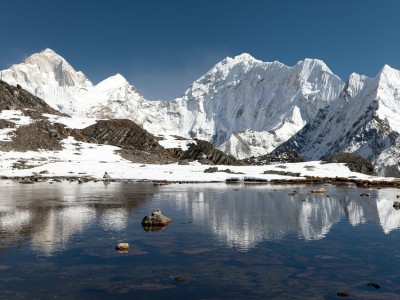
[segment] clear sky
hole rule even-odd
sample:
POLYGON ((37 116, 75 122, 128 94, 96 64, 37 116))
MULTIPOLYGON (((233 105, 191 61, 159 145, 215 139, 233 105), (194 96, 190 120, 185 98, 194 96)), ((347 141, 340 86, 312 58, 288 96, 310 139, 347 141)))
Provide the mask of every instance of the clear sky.
POLYGON ((13 64, 22 62, 29 55, 49 47, 62 56, 77 70, 81 70, 95 83, 117 73, 121 74, 147 98, 168 100, 181 95, 193 82, 226 56, 234 56, 245 52, 263 61, 279 61, 291 66, 305 58, 320 58, 339 76, 344 80, 353 72, 374 77, 385 63, 400 70, 400 1, 394 0, 188 0, 27 0, 0 0, 0 70, 8 68, 13 64))

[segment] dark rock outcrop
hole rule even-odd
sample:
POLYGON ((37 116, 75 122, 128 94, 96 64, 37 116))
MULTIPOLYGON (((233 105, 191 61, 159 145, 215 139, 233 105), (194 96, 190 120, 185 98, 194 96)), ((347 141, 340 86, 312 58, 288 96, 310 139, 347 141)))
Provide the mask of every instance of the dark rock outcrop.
POLYGON ((75 130, 74 133, 75 138, 81 141, 92 143, 113 145, 122 148, 120 152, 121 156, 129 160, 139 163, 171 163, 178 160, 174 151, 165 149, 158 143, 158 139, 153 135, 132 121, 125 119, 113 119, 109 120, 100 120, 95 124, 80 130, 75 130))
POLYGON ((272 152, 272 153, 256 157, 252 156, 254 157, 247 158, 242 161, 246 163, 246 164, 257 165, 265 165, 275 163, 291 163, 304 162, 304 159, 297 154, 297 153, 289 151, 284 151, 286 152, 272 152))
POLYGON ((376 175, 372 163, 363 157, 362 156, 351 153, 341 153, 333 155, 326 161, 329 163, 345 163, 346 165, 351 171, 365 174, 370 175, 376 175))
POLYGON ((80 131, 86 141, 101 144, 108 144, 120 147, 124 149, 137 150, 147 150, 151 149, 158 150, 164 150, 158 143, 155 137, 137 124, 127 119, 112 119, 110 120, 100 120, 95 124, 85 128, 80 131))
POLYGON ((34 112, 40 113, 46 113, 60 115, 65 115, 50 107, 46 102, 39 98, 31 94, 23 89, 19 87, 15 87, 1 80, 0 81, 0 110, 7 109, 19 109, 24 110, 29 109, 34 111, 31 111, 31 116, 34 117, 34 112))
POLYGON ((30 124, 21 126, 17 128, 13 136, 12 141, 8 142, 0 142, 0 144, 2 151, 36 151, 40 149, 51 150, 62 150, 61 140, 67 137, 69 133, 68 132, 64 125, 56 123, 52 124, 47 120, 43 119, 41 120, 37 120, 30 124))
POLYGON ((244 165, 244 163, 238 160, 232 156, 227 154, 219 150, 214 148, 211 143, 201 140, 196 140, 196 143, 190 144, 189 149, 178 154, 178 157, 182 160, 197 160, 201 163, 206 164, 235 165, 244 165))
MULTIPOLYGON (((15 87, 5 82, 0 80, 0 111, 13 109, 20 110, 26 116, 31 117, 35 121, 29 124, 21 126, 16 129, 10 142, 0 142, 2 151, 26 151, 31 150, 35 151, 39 149, 54 150, 61 150, 60 141, 68 135, 64 125, 51 123, 41 114, 45 113, 57 115, 65 115, 54 109, 41 99, 31 94, 23 89, 19 86, 15 87)), ((15 123, 7 120, 0 120, 0 128, 15 128, 15 123)))

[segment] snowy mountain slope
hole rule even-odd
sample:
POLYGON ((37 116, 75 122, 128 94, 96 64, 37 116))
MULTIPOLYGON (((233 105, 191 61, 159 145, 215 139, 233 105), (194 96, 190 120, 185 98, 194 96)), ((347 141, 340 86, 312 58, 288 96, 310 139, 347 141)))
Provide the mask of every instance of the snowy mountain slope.
POLYGON ((21 64, 14 65, 9 69, 0 72, 0 78, 12 85, 18 85, 35 95, 43 99, 52 107, 72 116, 81 117, 114 118, 126 118, 132 115, 137 107, 132 107, 133 103, 139 102, 145 99, 127 82, 123 76, 119 74, 109 77, 95 86, 90 81, 81 71, 77 72, 66 60, 50 49, 45 49, 44 51, 34 54, 29 57, 21 64))
POLYGON ((301 156, 310 160, 324 158, 339 152, 353 152, 375 162, 375 166, 380 174, 385 174, 384 161, 393 156, 397 158, 397 163, 400 155, 395 154, 396 143, 399 143, 400 129, 398 118, 400 111, 400 72, 385 65, 375 78, 369 78, 355 74, 351 75, 339 98, 329 106, 319 111, 314 120, 306 125, 303 129, 274 151, 285 151, 289 149, 296 152, 301 156))
POLYGON ((91 87, 92 83, 86 77, 82 72, 75 71, 71 65, 67 61, 50 49, 46 49, 39 53, 33 54, 25 60, 25 62, 17 65, 13 65, 10 69, 0 72, 0 78, 12 85, 20 84, 24 88, 36 96, 43 98, 44 95, 48 96, 43 88, 52 86, 65 87, 70 86, 91 87))
POLYGON ((141 125, 147 130, 155 134, 177 135, 209 141, 222 150, 238 157, 243 157, 268 153, 281 143, 288 139, 314 117, 318 110, 328 104, 338 96, 343 86, 341 81, 322 61, 309 59, 300 62, 292 67, 276 62, 261 62, 247 54, 225 59, 216 65, 206 74, 192 84, 182 97, 171 101, 147 101, 120 75, 113 76, 94 86, 90 82, 81 72, 77 72, 61 57, 51 50, 47 49, 42 52, 31 56, 24 62, 0 73, 0 78, 14 85, 19 84, 36 95, 40 96, 53 107, 73 116, 104 118, 128 118, 141 125))
POLYGON ((286 140, 303 127, 305 123, 311 120, 320 108, 324 107, 339 95, 343 85, 340 79, 330 71, 328 67, 321 61, 308 59, 297 64, 292 68, 278 62, 267 63, 257 60, 246 53, 232 58, 227 58, 213 67, 210 71, 192 84, 182 97, 170 102, 158 102, 157 117, 147 115, 147 120, 136 120, 151 132, 160 132, 160 125, 158 120, 163 120, 163 132, 209 141, 223 151, 239 158, 267 153, 286 140))
POLYGON ((262 62, 253 58, 247 54, 243 54, 234 58, 227 58, 212 68, 209 72, 192 84, 181 99, 175 100, 180 103, 178 111, 174 111, 174 115, 179 115, 180 121, 179 127, 181 132, 188 132, 190 136, 210 141, 220 149, 237 157, 242 157, 254 154, 264 154, 280 143, 286 140, 301 128, 314 117, 318 110, 328 104, 339 95, 343 85, 340 79, 332 73, 322 61, 307 59, 290 68, 278 62, 262 62), (235 142, 239 139, 240 143, 235 142))

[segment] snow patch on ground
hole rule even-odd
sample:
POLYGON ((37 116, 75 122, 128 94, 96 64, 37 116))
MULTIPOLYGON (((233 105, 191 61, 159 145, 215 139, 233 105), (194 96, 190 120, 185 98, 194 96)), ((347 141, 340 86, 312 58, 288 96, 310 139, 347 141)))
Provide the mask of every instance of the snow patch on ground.
POLYGON ((178 148, 183 150, 184 151, 188 150, 190 144, 196 144, 196 141, 191 139, 180 139, 170 135, 164 135, 162 136, 163 140, 158 141, 159 144, 166 149, 171 149, 178 148))
POLYGON ((193 162, 188 165, 171 164, 161 165, 146 165, 133 163, 124 159, 115 152, 121 148, 113 146, 79 142, 72 137, 62 140, 63 150, 59 151, 0 152, 0 176, 14 177, 27 176, 45 171, 49 172, 45 176, 53 177, 62 176, 70 176, 79 177, 90 176, 96 179, 102 179, 105 171, 114 179, 120 179, 160 181, 224 182, 228 179, 246 180, 250 178, 263 180, 282 179, 292 177, 273 174, 262 174, 266 171, 285 171, 299 173, 303 176, 332 177, 352 177, 362 179, 371 179, 371 176, 352 172, 343 164, 325 164, 319 161, 287 164, 260 166, 217 166, 220 171, 229 169, 231 173, 226 172, 204 173, 210 166, 201 164, 197 162, 193 162), (27 165, 32 167, 28 169, 14 169, 13 164, 21 160, 25 160, 27 165))
POLYGON ((50 114, 43 114, 44 117, 47 117, 50 122, 55 123, 60 123, 72 129, 83 129, 89 126, 93 125, 98 121, 94 118, 81 118, 75 117, 75 118, 59 116, 50 114))
MULTIPOLYGON (((154 181, 167 181, 174 182, 178 181, 205 182, 224 182, 228 179, 234 179, 240 181, 251 179, 268 181, 275 179, 293 178, 294 177, 275 174, 264 174, 265 171, 275 171, 298 173, 300 177, 310 176, 321 177, 352 177, 362 179, 372 179, 367 175, 352 172, 343 164, 325 164, 319 161, 261 166, 217 166, 219 172, 209 173, 203 172, 211 166, 201 164, 197 162, 193 162, 188 165, 171 164, 161 165, 146 165, 134 163, 121 157, 117 152, 122 149, 114 146, 80 142, 71 137, 61 140, 62 150, 58 151, 43 150, 20 152, 13 151, 7 152, 0 151, 0 176, 13 177, 23 177, 41 173, 45 176, 52 177, 81 177, 88 176, 101 180, 106 170, 113 179, 125 179, 141 181, 145 180, 154 181)), ((70 118, 46 114, 45 116, 52 122, 61 123, 71 128, 82 129, 95 123, 97 119, 89 118, 70 118)), ((15 123, 17 127, 31 123, 32 119, 23 115, 23 111, 15 110, 3 110, 0 114, 0 118, 15 123)), ((191 143, 196 143, 196 140, 184 139, 174 136, 165 135, 159 143, 166 148, 180 148, 186 151, 191 143)), ((0 133, 3 141, 9 141, 10 134, 14 128, 5 128, 0 133)))
POLYGON ((15 124, 15 128, 6 128, 0 129, 0 141, 11 141, 12 139, 12 135, 18 127, 32 123, 32 119, 28 116, 25 116, 21 110, 3 110, 1 111, 0 112, 0 119, 6 120, 11 122, 15 124))

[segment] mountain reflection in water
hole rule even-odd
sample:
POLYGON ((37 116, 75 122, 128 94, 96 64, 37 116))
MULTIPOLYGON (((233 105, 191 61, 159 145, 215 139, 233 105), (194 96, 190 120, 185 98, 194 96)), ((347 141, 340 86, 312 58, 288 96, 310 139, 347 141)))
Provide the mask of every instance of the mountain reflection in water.
POLYGON ((369 191, 371 197, 360 197, 360 190, 349 187, 338 188, 329 186, 327 194, 319 195, 310 193, 311 187, 307 186, 285 187, 266 186, 250 187, 235 187, 223 185, 193 186, 166 186, 158 188, 152 185, 116 184, 106 187, 100 183, 80 185, 66 183, 54 185, 37 184, 27 186, 12 184, 8 186, 2 183, 3 196, 0 205, 0 250, 18 242, 23 239, 30 240, 31 250, 44 255, 51 255, 57 251, 66 249, 72 237, 80 234, 96 225, 104 231, 118 232, 126 230, 133 210, 147 202, 169 203, 171 211, 175 211, 173 218, 177 220, 191 219, 194 225, 200 227, 211 233, 220 243, 242 251, 246 251, 264 241, 275 241, 293 237, 308 240, 322 239, 327 235, 334 224, 345 218, 354 226, 371 221, 380 224, 385 234, 400 227, 400 212, 392 208, 395 191, 390 189, 369 191), (293 196, 288 195, 291 188, 299 191, 293 196))
POLYGON ((137 187, 133 186, 114 184, 111 189, 101 183, 95 183, 81 185, 64 183, 50 186, 46 183, 27 185, 12 184, 8 186, 2 183, 2 201, 0 201, 0 250, 25 239, 29 239, 31 249, 36 252, 47 256, 59 251, 67 249, 71 238, 75 235, 81 234, 96 223, 104 231, 112 231, 116 232, 125 230, 129 223, 129 215, 135 208, 153 197, 154 185, 141 185, 139 190, 135 192, 137 187))
POLYGON ((179 197, 175 197, 176 205, 192 218, 196 224, 200 224, 211 231, 219 241, 229 246, 245 251, 256 246, 263 241, 279 240, 293 235, 301 239, 310 240, 322 239, 328 234, 332 226, 343 218, 347 218, 352 225, 356 226, 371 221, 378 223, 386 234, 395 229, 400 228, 400 211, 396 211, 393 207, 393 199, 395 199, 395 190, 369 190, 370 197, 360 197, 360 190, 356 188, 346 187, 340 189, 341 193, 337 194, 334 186, 327 194, 310 194, 311 187, 292 187, 301 190, 293 196, 288 196, 288 187, 286 186, 281 190, 275 190, 270 185, 267 189, 265 186, 250 189, 236 189, 218 193, 214 191, 206 191, 181 193, 179 197))

